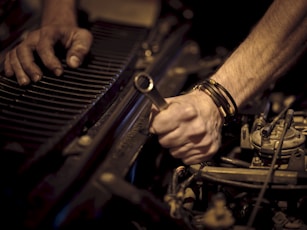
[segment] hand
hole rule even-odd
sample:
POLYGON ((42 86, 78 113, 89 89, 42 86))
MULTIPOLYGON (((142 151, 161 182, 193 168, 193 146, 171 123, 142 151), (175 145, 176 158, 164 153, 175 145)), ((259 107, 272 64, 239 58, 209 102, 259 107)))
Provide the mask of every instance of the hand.
POLYGON ((19 85, 28 85, 31 81, 38 82, 42 77, 42 71, 35 62, 33 53, 35 50, 45 66, 52 71, 56 76, 60 76, 63 72, 63 68, 59 60, 55 55, 54 46, 57 42, 61 42, 67 50, 66 62, 70 67, 75 68, 79 66, 88 52, 92 42, 92 35, 88 30, 77 27, 73 27, 53 25, 45 26, 37 30, 30 32, 26 38, 17 46, 6 54, 4 65, 5 74, 9 77, 16 76, 19 85))
POLYGON ((223 119, 218 109, 209 96, 208 96, 203 92, 195 90, 187 94, 166 99, 169 104, 168 108, 159 112, 155 106, 152 106, 150 132, 158 135, 159 143, 164 147, 169 149, 171 155, 176 158, 181 158, 183 162, 188 165, 193 164, 200 163, 211 158, 216 153, 220 146, 221 140, 221 131, 223 123, 223 119))

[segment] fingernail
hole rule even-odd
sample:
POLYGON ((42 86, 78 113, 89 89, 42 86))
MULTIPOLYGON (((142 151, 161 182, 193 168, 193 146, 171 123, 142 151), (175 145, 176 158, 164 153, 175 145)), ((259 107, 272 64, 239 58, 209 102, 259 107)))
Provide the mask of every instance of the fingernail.
POLYGON ((69 60, 70 62, 71 67, 75 68, 79 66, 80 64, 80 59, 76 56, 71 56, 69 60))
POLYGON ((56 76, 60 76, 62 73, 62 69, 58 68, 56 68, 55 70, 54 68, 54 73, 56 76))
POLYGON ((20 86, 24 86, 29 84, 29 82, 30 84, 29 79, 25 78, 22 78, 18 79, 18 82, 20 86))
POLYGON ((36 82, 40 80, 41 78, 42 77, 38 74, 35 74, 33 77, 33 81, 36 82))

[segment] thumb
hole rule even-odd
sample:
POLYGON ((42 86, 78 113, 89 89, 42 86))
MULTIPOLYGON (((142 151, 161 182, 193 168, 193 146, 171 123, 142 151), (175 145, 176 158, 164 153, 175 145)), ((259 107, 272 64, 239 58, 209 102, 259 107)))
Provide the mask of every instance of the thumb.
POLYGON ((85 56, 89 51, 92 44, 93 39, 92 35, 88 30, 84 29, 79 29, 73 36, 71 45, 67 52, 67 56, 66 59, 68 66, 73 67, 71 68, 76 68, 82 63, 85 56))

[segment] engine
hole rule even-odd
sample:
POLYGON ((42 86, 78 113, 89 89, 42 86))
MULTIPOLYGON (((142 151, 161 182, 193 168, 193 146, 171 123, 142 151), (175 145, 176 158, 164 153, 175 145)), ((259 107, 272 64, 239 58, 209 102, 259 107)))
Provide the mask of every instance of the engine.
MULTIPOLYGON (((193 165, 185 165, 181 162, 171 158, 166 149, 152 149, 152 143, 158 142, 153 135, 148 147, 144 145, 139 157, 130 173, 130 183, 120 180, 113 175, 106 173, 101 176, 101 183, 111 190, 113 194, 120 198, 119 202, 120 206, 128 201, 140 214, 129 216, 127 222, 134 223, 132 229, 155 229, 160 228, 193 230, 208 229, 212 230, 221 229, 275 229, 307 229, 307 188, 306 155, 306 135, 307 113, 304 109, 306 99, 304 94, 300 95, 280 91, 279 84, 257 98, 241 111, 235 121, 223 127, 222 134, 222 146, 212 160, 193 165)), ((282 82, 282 87, 286 83, 282 82)))
POLYGON ((265 110, 258 114, 250 115, 244 114, 233 124, 229 127, 225 127, 223 134, 224 143, 218 155, 211 161, 189 166, 180 165, 174 169, 164 200, 170 208, 170 216, 176 219, 183 219, 191 229, 305 229, 307 217, 306 212, 306 188, 306 160, 305 147, 306 113, 302 111, 295 111, 291 108, 295 103, 295 99, 291 96, 281 99, 280 93, 272 93, 265 106, 265 110), (282 106, 276 101, 271 101, 274 97, 287 104, 278 113, 271 111, 282 106))

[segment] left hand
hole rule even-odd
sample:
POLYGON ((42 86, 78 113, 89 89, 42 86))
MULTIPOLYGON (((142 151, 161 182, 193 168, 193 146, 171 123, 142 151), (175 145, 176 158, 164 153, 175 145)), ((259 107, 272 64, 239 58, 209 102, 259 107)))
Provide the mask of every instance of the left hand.
POLYGON ((51 24, 42 27, 34 31, 29 32, 28 36, 19 44, 6 54, 4 66, 6 76, 11 77, 15 75, 20 86, 21 85, 27 85, 32 81, 36 82, 41 79, 43 74, 42 71, 35 62, 33 52, 36 51, 45 66, 52 71, 53 71, 56 76, 60 76, 63 72, 63 68, 59 59, 55 55, 54 46, 58 41, 62 43, 67 50, 66 61, 69 67, 76 68, 81 64, 85 55, 89 52, 93 39, 92 35, 88 30, 80 28, 76 26, 51 24))

